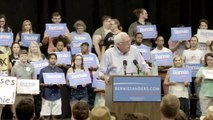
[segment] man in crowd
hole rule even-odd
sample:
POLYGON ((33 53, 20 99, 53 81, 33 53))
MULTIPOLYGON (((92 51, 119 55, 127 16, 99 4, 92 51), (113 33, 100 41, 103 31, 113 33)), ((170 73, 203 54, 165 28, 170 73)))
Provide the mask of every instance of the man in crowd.
POLYGON ((99 59, 100 60, 102 55, 100 54, 102 53, 100 45, 101 46, 103 46, 105 35, 106 37, 106 34, 110 32, 110 28, 111 18, 110 16, 103 16, 102 19, 102 27, 101 27, 96 30, 95 31, 92 38, 93 40, 93 44, 96 52, 99 59))
MULTIPOLYGON (((183 55, 184 62, 188 64, 200 64, 204 63, 204 53, 199 49, 198 48, 198 38, 195 36, 191 37, 191 38, 189 42, 191 47, 189 48, 190 49, 184 50, 183 55)), ((191 90, 191 94, 196 96, 197 97, 199 96, 200 86, 195 86, 194 81, 195 81, 195 77, 192 77, 191 89, 189 90, 191 90)), ((199 117, 201 114, 199 99, 198 97, 196 108, 196 113, 197 115, 195 116, 199 117)))
POLYGON ((44 82, 43 73, 63 73, 63 70, 56 65, 57 59, 57 55, 54 53, 49 53, 47 57, 49 64, 48 66, 42 69, 41 69, 39 78, 41 87, 43 87, 42 94, 42 101, 41 112, 41 116, 43 116, 44 120, 49 119, 50 116, 52 116, 52 119, 55 120, 57 116, 62 114, 61 105, 61 98, 60 85, 45 84, 44 82))
MULTIPOLYGON (((48 45, 48 53, 56 51, 56 49, 54 45, 53 44, 53 38, 48 35, 46 31, 45 30, 44 37, 42 43, 44 45, 48 45)), ((52 19, 51 19, 54 24, 58 24, 61 23, 61 16, 58 12, 54 12, 52 15, 52 19)), ((66 31, 63 36, 65 36, 67 39, 67 41, 65 42, 70 43, 71 41, 70 42, 71 38, 70 33, 67 27, 66 30, 66 31)), ((67 50, 67 47, 65 47, 64 50, 67 50)))
POLYGON ((35 116, 35 110, 34 103, 32 99, 24 99, 20 101, 17 105, 15 109, 17 117, 18 120, 34 120, 35 116))
MULTIPOLYGON (((29 62, 28 64, 28 52, 25 50, 21 50, 19 53, 19 62, 17 62, 14 66, 11 71, 11 76, 13 76, 17 78, 18 79, 33 79, 37 78, 35 76, 35 71, 33 65, 32 66, 29 62)), ((22 99, 26 99, 28 98, 33 100, 33 95, 31 94, 17 94, 15 100, 15 104, 14 104, 12 112, 13 112, 15 118, 15 107, 19 101, 24 100, 22 99)))

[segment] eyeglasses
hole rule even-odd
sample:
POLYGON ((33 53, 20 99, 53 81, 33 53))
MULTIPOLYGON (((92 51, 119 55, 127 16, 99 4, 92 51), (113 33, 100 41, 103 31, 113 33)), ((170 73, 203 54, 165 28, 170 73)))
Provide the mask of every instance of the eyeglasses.
POLYGON ((4 21, 0 21, 1 22, 6 22, 4 21))
POLYGON ((61 18, 53 18, 53 20, 61 20, 61 18))
POLYGON ((83 60, 80 58, 76 59, 74 60, 83 60))

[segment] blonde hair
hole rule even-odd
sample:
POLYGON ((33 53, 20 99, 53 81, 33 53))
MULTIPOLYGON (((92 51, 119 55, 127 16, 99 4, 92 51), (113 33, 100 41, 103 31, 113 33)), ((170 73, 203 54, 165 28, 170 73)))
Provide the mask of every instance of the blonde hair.
POLYGON ((108 107, 104 106, 97 106, 99 107, 94 107, 90 113, 90 120, 110 120, 111 119, 111 115, 109 110, 108 107))
POLYGON ((176 54, 173 58, 173 67, 177 67, 175 65, 175 60, 178 58, 180 58, 182 63, 182 68, 183 66, 183 58, 181 56, 177 55, 176 54))
POLYGON ((26 23, 29 23, 31 27, 29 31, 30 34, 34 33, 33 32, 32 28, 32 24, 30 20, 24 20, 22 24, 22 32, 25 32, 26 31, 25 26, 26 23))
POLYGON ((40 59, 38 60, 42 60, 43 59, 42 56, 40 49, 40 48, 37 42, 33 41, 32 41, 29 47, 28 54, 28 60, 31 61, 33 57, 37 56, 36 57, 40 59), (37 54, 36 55, 32 53, 31 49, 34 44, 37 48, 37 54))

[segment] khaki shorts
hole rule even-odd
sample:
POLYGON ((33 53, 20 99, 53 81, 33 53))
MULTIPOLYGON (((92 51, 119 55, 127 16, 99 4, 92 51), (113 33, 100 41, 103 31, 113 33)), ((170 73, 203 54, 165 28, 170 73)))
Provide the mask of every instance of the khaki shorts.
POLYGON ((40 111, 41 116, 45 116, 56 115, 61 115, 62 113, 61 106, 62 106, 61 102, 61 98, 57 100, 51 101, 47 100, 43 98, 42 97, 42 101, 41 112, 40 111))

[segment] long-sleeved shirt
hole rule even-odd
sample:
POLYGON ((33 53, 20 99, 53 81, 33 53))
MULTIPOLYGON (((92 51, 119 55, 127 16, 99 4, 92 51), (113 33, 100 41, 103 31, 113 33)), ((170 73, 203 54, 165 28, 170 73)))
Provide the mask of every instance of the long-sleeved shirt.
POLYGON ((104 54, 102 59, 100 63, 100 67, 98 70, 98 75, 101 76, 105 74, 106 75, 124 75, 124 71, 123 62, 125 60, 127 61, 126 72, 129 73, 137 73, 137 67, 134 65, 133 60, 137 60, 138 62, 139 68, 141 71, 142 72, 146 73, 150 72, 150 68, 141 55, 139 51, 136 47, 132 46, 131 46, 129 51, 128 52, 124 54, 115 46, 116 47, 110 48, 104 53, 104 54))

